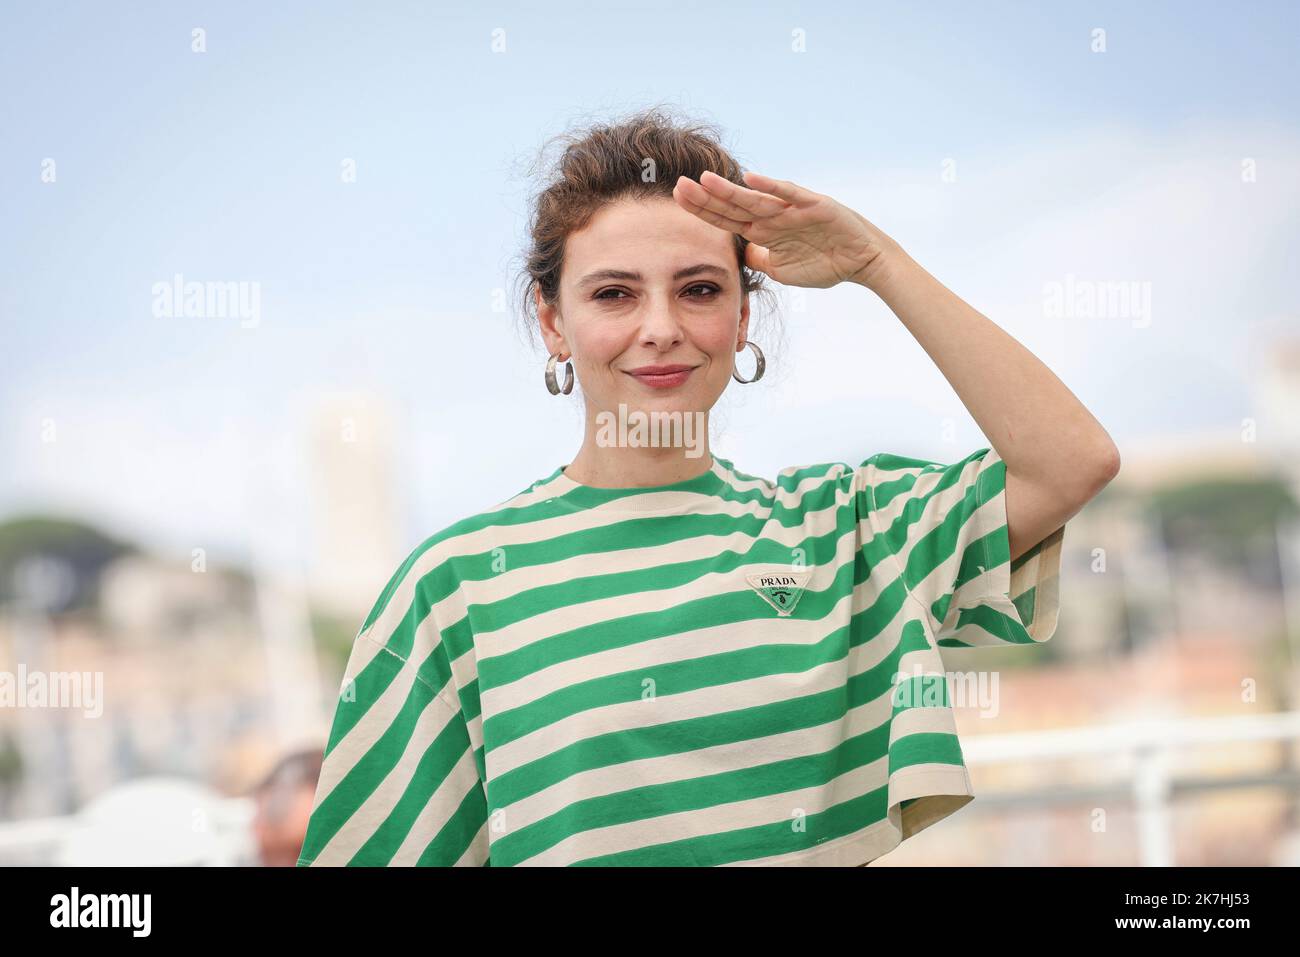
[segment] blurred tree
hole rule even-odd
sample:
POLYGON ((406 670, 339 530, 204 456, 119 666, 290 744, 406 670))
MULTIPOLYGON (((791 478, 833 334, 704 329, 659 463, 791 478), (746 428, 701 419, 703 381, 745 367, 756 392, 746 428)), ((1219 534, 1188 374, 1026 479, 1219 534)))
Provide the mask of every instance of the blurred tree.
POLYGON ((47 610, 55 613, 94 605, 99 574, 106 565, 120 556, 138 552, 136 546, 115 539, 85 523, 61 518, 35 515, 19 517, 0 523, 0 601, 26 600, 35 580, 48 581, 52 576, 46 572, 53 569, 65 569, 69 572, 67 586, 46 590, 53 596, 47 610))
POLYGON ((1276 562, 1262 563, 1256 559, 1263 541, 1271 542, 1277 524, 1294 519, 1300 509, 1287 486, 1277 479, 1235 480, 1214 479, 1169 485, 1155 491, 1145 505, 1163 532, 1167 547, 1172 550, 1201 552, 1226 568, 1251 577, 1260 584, 1277 584, 1276 562), (1258 581, 1263 575, 1268 581, 1258 581))
POLYGON ((334 616, 313 607, 310 614, 310 626, 318 653, 340 675, 345 668, 358 630, 360 626, 360 621, 334 616))
POLYGON ((0 810, 5 810, 7 815, 8 795, 14 792, 23 775, 23 765, 21 753, 11 733, 6 732, 0 739, 0 810))

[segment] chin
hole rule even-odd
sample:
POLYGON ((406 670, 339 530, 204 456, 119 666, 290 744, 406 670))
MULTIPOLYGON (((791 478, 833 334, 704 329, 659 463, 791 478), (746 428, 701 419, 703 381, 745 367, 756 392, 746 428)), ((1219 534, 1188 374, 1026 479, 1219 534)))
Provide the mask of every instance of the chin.
POLYGON ((631 397, 626 403, 629 410, 638 408, 660 412, 702 412, 706 407, 696 400, 686 396, 668 394, 631 397))

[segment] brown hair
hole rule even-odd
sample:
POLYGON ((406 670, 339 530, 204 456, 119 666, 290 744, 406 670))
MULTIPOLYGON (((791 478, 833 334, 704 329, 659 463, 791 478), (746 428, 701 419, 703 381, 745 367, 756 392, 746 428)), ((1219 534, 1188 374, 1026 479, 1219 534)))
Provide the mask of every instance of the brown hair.
MULTIPOLYGON (((743 187, 742 167, 723 145, 717 128, 705 122, 674 119, 671 109, 661 105, 643 109, 619 120, 598 122, 583 129, 559 134, 544 145, 533 169, 543 164, 551 144, 560 143, 565 147, 547 174, 543 185, 530 201, 529 241, 522 279, 521 313, 531 330, 537 328, 536 289, 548 305, 557 302, 568 235, 583 228, 601 208, 625 198, 663 197, 670 200, 678 177, 684 175, 698 181, 705 169, 743 187)), ((748 240, 733 233, 742 294, 755 293, 771 295, 763 274, 749 269, 744 260, 748 240)), ((755 320, 751 305, 751 330, 755 320)))

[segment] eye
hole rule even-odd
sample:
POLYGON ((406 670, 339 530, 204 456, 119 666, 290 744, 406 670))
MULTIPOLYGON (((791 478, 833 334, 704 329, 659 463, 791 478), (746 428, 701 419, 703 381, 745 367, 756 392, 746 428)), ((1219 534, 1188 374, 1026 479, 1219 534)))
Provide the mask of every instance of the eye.
MULTIPOLYGON (((707 299, 717 295, 720 291, 719 287, 711 283, 695 283, 686 289, 690 298, 707 299)), ((607 287, 594 294, 592 299, 611 301, 618 301, 623 298, 628 298, 627 291, 619 287, 607 287)))
POLYGON ((720 288, 710 283, 698 283, 688 287, 688 292, 699 289, 704 290, 703 295, 695 296, 692 298, 708 298, 720 292, 720 288))

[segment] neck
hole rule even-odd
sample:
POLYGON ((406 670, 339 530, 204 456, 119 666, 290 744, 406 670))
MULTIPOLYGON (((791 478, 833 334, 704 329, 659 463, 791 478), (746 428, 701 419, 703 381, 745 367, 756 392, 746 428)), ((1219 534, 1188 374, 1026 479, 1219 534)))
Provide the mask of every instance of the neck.
POLYGON ((613 411, 594 415, 589 411, 583 444, 571 463, 563 471, 569 478, 586 485, 611 488, 649 487, 675 483, 700 476, 712 468, 708 428, 708 413, 684 412, 659 416, 613 411))

